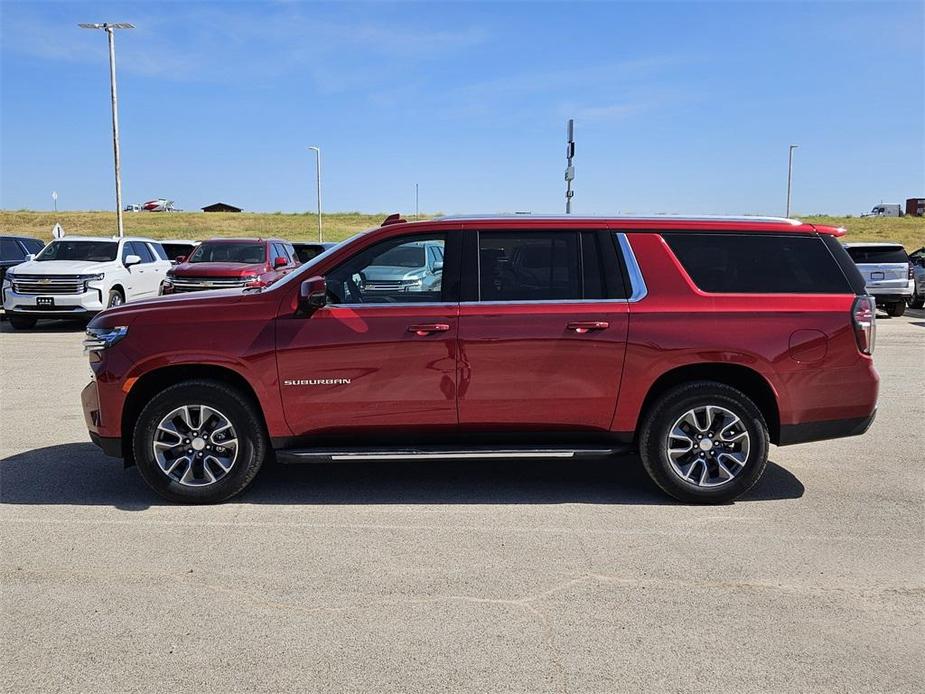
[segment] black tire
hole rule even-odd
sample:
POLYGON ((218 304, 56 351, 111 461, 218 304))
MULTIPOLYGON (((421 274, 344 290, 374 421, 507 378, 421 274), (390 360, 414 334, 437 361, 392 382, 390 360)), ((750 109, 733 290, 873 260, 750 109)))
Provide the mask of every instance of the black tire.
POLYGON ((925 305, 925 296, 916 295, 908 300, 908 306, 913 309, 922 309, 925 305))
POLYGON ((9 321, 12 327, 17 330, 24 330, 34 328, 37 322, 37 319, 33 317, 17 315, 8 315, 9 321))
POLYGON ((905 301, 901 301, 897 302, 893 302, 886 307, 886 311, 889 316, 894 317, 898 317, 903 315, 905 311, 906 305, 905 301))
POLYGON ((681 501, 689 503, 711 504, 728 503, 748 491, 760 478, 766 468, 769 445, 769 436, 767 424, 762 414, 753 401, 740 391, 727 385, 710 381, 696 381, 674 387, 662 395, 647 412, 639 435, 639 449, 644 467, 652 479, 664 492, 681 501), (668 435, 677 420, 688 411, 709 405, 722 407, 738 417, 748 434, 750 446, 745 463, 734 475, 732 479, 718 486, 700 486, 695 482, 684 480, 671 464, 668 454, 668 435))
POLYGON ((125 298, 121 291, 117 289, 111 289, 108 294, 107 302, 106 307, 109 308, 121 305, 125 303, 125 298))
POLYGON ((169 387, 154 396, 138 416, 133 433, 133 449, 135 462, 143 479, 153 490, 170 501, 192 504, 208 504, 222 502, 242 492, 254 479, 269 451, 268 439, 263 421, 255 404, 239 390, 222 382, 207 380, 189 380, 169 387), (237 457, 226 474, 213 483, 200 486, 187 486, 162 471, 154 455, 154 442, 158 424, 172 411, 185 405, 194 406, 202 405, 219 410, 233 427, 238 441, 237 457))

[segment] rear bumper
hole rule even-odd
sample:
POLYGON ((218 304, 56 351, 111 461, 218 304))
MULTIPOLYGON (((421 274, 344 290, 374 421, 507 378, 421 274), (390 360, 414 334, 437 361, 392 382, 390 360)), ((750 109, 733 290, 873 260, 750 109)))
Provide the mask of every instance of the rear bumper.
POLYGON ((876 409, 865 417, 822 421, 797 424, 781 425, 778 446, 790 445, 809 442, 862 435, 867 431, 875 419, 876 409))
POLYGON ((878 305, 898 301, 902 301, 911 296, 914 292, 914 282, 911 280, 903 284, 893 283, 892 286, 885 286, 867 285, 866 289, 868 293, 876 299, 878 305))
POLYGON ((877 307, 881 307, 891 303, 904 302, 908 299, 912 298, 913 294, 912 293, 904 294, 894 293, 896 294, 881 294, 873 295, 876 303, 877 307))

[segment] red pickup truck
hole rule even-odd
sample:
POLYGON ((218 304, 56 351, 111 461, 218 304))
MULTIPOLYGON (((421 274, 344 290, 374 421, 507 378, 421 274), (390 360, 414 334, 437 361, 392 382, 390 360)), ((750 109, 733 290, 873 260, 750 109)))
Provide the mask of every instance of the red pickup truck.
POLYGON ((283 277, 301 264, 291 242, 275 239, 247 239, 219 238, 205 241, 196 247, 189 256, 170 269, 161 284, 160 295, 211 289, 267 286, 283 277))
POLYGON ((94 377, 81 396, 91 438, 107 452, 136 465, 149 486, 170 500, 194 503, 218 502, 245 490, 264 462, 488 458, 571 458, 637 452, 656 485, 684 502, 725 503, 753 487, 765 468, 770 444, 783 445, 864 433, 875 416, 879 380, 872 361, 876 309, 855 266, 837 239, 842 230, 775 218, 638 218, 518 217, 444 218, 411 224, 394 218, 341 244, 268 287, 163 297, 107 310, 91 321, 85 343, 94 377))

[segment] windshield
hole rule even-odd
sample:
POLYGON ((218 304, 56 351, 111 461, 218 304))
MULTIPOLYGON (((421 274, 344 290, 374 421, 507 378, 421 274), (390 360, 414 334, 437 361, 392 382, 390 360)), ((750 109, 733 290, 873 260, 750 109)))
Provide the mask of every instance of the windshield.
POLYGON ((908 263, 909 261, 907 254, 903 248, 894 246, 876 246, 874 247, 849 247, 847 250, 853 261, 857 264, 888 263, 908 263))
POLYGON ((250 264, 266 263, 266 248, 264 243, 242 242, 220 242, 210 243, 202 243, 190 256, 186 262, 193 263, 216 262, 250 264))
POLYGON ((425 250, 423 246, 415 246, 403 245, 392 249, 375 258, 372 265, 376 266, 417 268, 425 266, 425 250))
POLYGON ((75 261, 87 261, 102 262, 115 260, 119 243, 110 241, 78 241, 56 240, 49 244, 34 260, 39 261, 52 261, 56 260, 75 261))

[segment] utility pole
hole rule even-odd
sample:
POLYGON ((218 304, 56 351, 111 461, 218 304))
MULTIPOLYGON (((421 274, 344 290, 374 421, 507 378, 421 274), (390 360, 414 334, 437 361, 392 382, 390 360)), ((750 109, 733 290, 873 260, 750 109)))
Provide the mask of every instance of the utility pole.
POLYGON ((115 51, 114 36, 115 30, 136 28, 131 23, 94 23, 90 24, 82 23, 80 27, 86 29, 104 30, 108 36, 112 118, 115 183, 116 205, 118 237, 124 237, 124 231, 122 201, 120 151, 119 133, 115 51))
POLYGON ((574 171, 573 160, 575 149, 573 119, 569 119, 567 126, 567 167, 565 173, 565 179, 567 187, 566 192, 566 214, 571 214, 571 202, 574 192, 572 189, 572 182, 574 179, 574 171))
POLYGON ((316 155, 316 183, 317 205, 318 227, 318 239, 319 243, 322 242, 322 209, 321 186, 321 154, 320 147, 314 146, 309 146, 308 149, 314 151, 316 155))
POLYGON ((415 220, 419 219, 419 185, 417 182, 415 185, 415 220))
POLYGON ((794 150, 800 146, 798 145, 789 145, 788 162, 787 196, 786 209, 785 217, 789 218, 791 213, 791 200, 792 182, 793 158, 794 150))
POLYGON ((57 216, 57 205, 58 195, 57 191, 53 191, 52 193, 52 197, 54 205, 54 211, 57 216))

